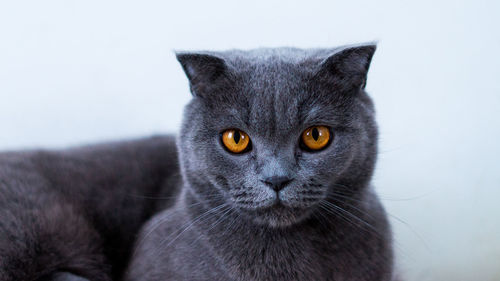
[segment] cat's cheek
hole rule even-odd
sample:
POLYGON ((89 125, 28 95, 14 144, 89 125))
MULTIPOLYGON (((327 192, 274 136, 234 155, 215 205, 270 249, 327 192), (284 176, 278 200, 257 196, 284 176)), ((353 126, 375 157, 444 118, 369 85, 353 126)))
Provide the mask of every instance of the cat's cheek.
POLYGON ((272 206, 276 203, 278 198, 276 193, 267 187, 258 185, 250 187, 242 184, 240 188, 232 188, 229 193, 235 206, 248 211, 270 208, 272 206))

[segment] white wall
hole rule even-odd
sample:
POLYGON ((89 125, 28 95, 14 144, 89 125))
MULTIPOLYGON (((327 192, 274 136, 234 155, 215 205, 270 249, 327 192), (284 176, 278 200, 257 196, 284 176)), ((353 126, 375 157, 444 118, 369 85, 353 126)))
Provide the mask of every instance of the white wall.
POLYGON ((500 92, 498 68, 500 64, 500 2, 496 1, 306 1, 248 1, 244 2, 182 1, 175 3, 164 1, 16 1, 0 1, 0 150, 33 147, 56 147, 165 132, 175 132, 179 125, 183 105, 190 99, 187 82, 173 55, 172 49, 219 49, 270 46, 327 47, 347 43, 380 40, 379 48, 373 62, 367 88, 375 99, 381 131, 381 151, 375 181, 384 203, 392 215, 400 270, 407 280, 500 280, 500 147, 500 92))

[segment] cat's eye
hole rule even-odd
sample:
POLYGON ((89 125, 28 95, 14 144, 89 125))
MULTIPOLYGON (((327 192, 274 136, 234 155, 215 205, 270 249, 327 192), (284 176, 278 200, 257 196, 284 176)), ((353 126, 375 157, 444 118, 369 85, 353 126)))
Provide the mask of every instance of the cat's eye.
POLYGON ((330 135, 330 129, 325 126, 312 126, 307 129, 303 132, 301 137, 302 143, 306 148, 313 151, 317 151, 323 149, 329 144, 331 136, 330 135))
POLYGON ((227 129, 229 130, 225 130, 222 134, 222 142, 226 149, 229 151, 233 153, 242 153, 247 151, 250 147, 250 139, 248 135, 244 132, 238 129, 227 129))

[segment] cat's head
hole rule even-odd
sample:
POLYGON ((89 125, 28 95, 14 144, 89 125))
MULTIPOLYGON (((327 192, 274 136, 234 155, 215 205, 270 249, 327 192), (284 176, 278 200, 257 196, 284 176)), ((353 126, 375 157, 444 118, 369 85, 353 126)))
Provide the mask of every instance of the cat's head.
POLYGON ((376 143, 377 133, 372 102, 364 90, 369 65, 376 47, 372 44, 326 49, 313 49, 307 50, 286 48, 262 49, 243 51, 178 53, 177 57, 188 77, 193 98, 186 108, 181 133, 178 140, 182 173, 188 187, 201 200, 228 204, 251 221, 276 227, 292 225, 308 217, 331 192, 341 192, 348 196, 357 189, 364 188, 372 175, 376 154, 376 143))

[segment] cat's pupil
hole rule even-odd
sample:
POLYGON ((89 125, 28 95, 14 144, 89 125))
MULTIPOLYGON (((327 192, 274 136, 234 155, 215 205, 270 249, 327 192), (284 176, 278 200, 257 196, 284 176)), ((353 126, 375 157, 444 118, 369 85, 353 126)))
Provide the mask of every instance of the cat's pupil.
POLYGON ((319 137, 319 132, 317 128, 313 128, 312 133, 312 137, 313 137, 315 141, 317 141, 319 137))
POLYGON ((236 131, 234 134, 234 140, 236 144, 238 144, 240 140, 241 137, 239 131, 236 131))

